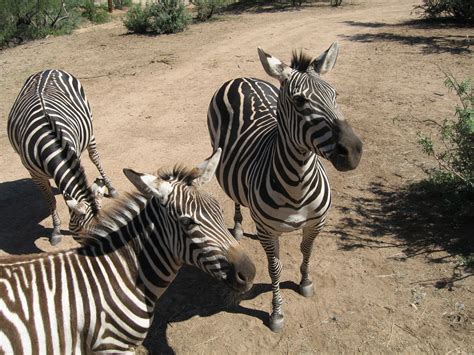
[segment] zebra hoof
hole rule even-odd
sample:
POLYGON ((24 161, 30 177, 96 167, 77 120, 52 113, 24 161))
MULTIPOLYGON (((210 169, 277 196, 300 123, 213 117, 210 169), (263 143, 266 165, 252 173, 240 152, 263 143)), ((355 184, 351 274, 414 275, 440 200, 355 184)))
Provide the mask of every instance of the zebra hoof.
POLYGON ((282 314, 272 314, 270 317, 269 321, 269 325, 270 329, 274 332, 279 332, 283 329, 284 325, 284 318, 282 314))
POLYGON ((111 187, 109 188, 108 189, 108 193, 109 197, 113 198, 117 198, 119 195, 116 189, 112 187, 111 187))
POLYGON ((300 294, 305 297, 310 297, 314 295, 314 287, 312 282, 310 281, 300 284, 299 289, 300 294))
POLYGON ((50 244, 53 246, 57 245, 61 240, 62 236, 61 234, 53 234, 50 238, 50 244))

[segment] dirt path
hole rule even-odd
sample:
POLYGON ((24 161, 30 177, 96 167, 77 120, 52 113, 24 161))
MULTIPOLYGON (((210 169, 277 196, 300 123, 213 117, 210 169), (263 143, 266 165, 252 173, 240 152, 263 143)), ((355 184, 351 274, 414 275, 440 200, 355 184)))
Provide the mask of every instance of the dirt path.
MULTIPOLYGON (((414 0, 361 0, 340 8, 310 6, 297 11, 271 11, 224 16, 213 22, 195 25, 182 34, 157 37, 127 35, 119 21, 83 29, 70 36, 41 40, 0 52, 0 211, 0 250, 15 254, 51 249, 46 238, 51 231, 51 223, 46 206, 11 147, 6 134, 6 117, 24 81, 31 74, 48 67, 70 71, 82 80, 94 111, 96 136, 105 167, 120 192, 132 189, 121 172, 123 166, 149 171, 178 161, 193 165, 211 153, 206 124, 207 105, 213 93, 223 81, 240 76, 266 77, 255 52, 257 46, 288 62, 292 48, 305 48, 316 56, 334 41, 340 42, 341 50, 336 69, 326 78, 337 88, 342 111, 363 138, 365 145, 363 160, 358 170, 342 175, 327 165, 334 192, 334 204, 328 225, 316 243, 312 275, 317 287, 315 298, 304 299, 295 291, 299 276, 299 237, 291 234, 282 238, 282 252, 286 327, 283 333, 273 334, 265 325, 271 297, 264 253, 255 239, 247 238, 242 242, 256 262, 258 267, 255 290, 237 307, 228 307, 229 296, 221 286, 195 270, 185 269, 161 301, 154 326, 147 343, 153 352, 210 353, 404 352, 468 353, 474 351, 473 278, 461 271, 457 258, 425 241, 424 235, 434 232, 428 225, 407 226, 394 212, 395 207, 403 204, 397 193, 406 183, 424 176, 420 168, 431 165, 420 153, 415 143, 417 128, 415 121, 426 117, 441 118, 450 115, 456 99, 442 87, 443 75, 438 68, 449 69, 457 78, 474 77, 474 64, 467 36, 473 37, 473 30, 444 27, 425 28, 411 23, 414 0)), ((222 201, 230 227, 232 204, 214 182, 210 190, 222 201)), ((66 206, 58 195, 58 204, 65 229, 68 221, 66 206)), ((85 155, 83 160, 90 178, 98 175, 85 155)), ((246 213, 245 227, 250 234, 255 229, 246 213)), ((69 238, 57 248, 70 248, 73 244, 69 238)))

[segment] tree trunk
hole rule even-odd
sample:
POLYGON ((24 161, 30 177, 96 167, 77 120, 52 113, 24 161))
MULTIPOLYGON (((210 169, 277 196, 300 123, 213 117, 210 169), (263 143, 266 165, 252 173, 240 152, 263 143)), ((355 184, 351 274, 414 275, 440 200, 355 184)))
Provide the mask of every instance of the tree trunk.
POLYGON ((113 9, 113 4, 112 0, 108 0, 108 12, 111 13, 112 13, 113 9))

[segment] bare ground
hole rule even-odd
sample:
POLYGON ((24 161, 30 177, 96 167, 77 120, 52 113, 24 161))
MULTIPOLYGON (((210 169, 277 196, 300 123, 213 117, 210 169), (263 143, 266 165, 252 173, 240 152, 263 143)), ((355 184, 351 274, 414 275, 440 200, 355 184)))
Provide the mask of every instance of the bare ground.
MULTIPOLYGON (((244 12, 229 13, 212 22, 192 26, 184 33, 158 37, 128 35, 119 21, 76 31, 73 35, 36 41, 0 52, 0 236, 0 250, 13 254, 53 250, 46 241, 51 229, 51 221, 45 204, 9 143, 6 132, 6 121, 10 108, 24 81, 31 74, 46 68, 61 68, 82 79, 94 112, 96 137, 104 165, 119 191, 131 190, 131 186, 121 172, 124 166, 146 171, 180 162, 195 164, 211 153, 206 124, 207 105, 214 91, 226 80, 240 76, 265 77, 256 52, 257 45, 288 62, 292 48, 304 48, 316 55, 338 40, 342 50, 336 68, 327 78, 338 90, 342 111, 365 141, 365 152, 357 171, 341 174, 327 165, 334 192, 334 204, 328 225, 316 241, 312 275, 317 288, 314 298, 304 299, 296 291, 299 274, 299 237, 292 234, 282 237, 283 290, 286 327, 282 333, 274 334, 265 326, 272 298, 264 253, 252 234, 256 230, 246 213, 245 226, 249 236, 242 243, 257 265, 256 286, 238 306, 233 306, 230 295, 222 286, 196 270, 186 267, 160 302, 155 323, 146 344, 153 353, 174 351, 178 353, 296 353, 389 352, 474 353, 474 279, 461 267, 454 241, 461 239, 472 245, 472 223, 461 230, 451 229, 442 233, 444 222, 423 219, 401 192, 406 183, 425 177, 422 169, 432 165, 420 152, 415 142, 420 120, 428 117, 438 119, 452 115, 455 99, 443 86, 443 75, 440 69, 449 70, 458 78, 473 77, 472 29, 419 23, 411 12, 415 0, 361 0, 340 8, 306 6, 299 10, 283 9, 271 5, 244 12)), ((233 205, 214 182, 209 189, 224 205, 227 223, 231 226, 233 205)), ((66 205, 58 195, 58 205, 65 229, 68 221, 66 205)), ((83 160, 91 180, 97 173, 85 155, 83 160)), ((57 248, 70 248, 75 244, 68 236, 57 248)))

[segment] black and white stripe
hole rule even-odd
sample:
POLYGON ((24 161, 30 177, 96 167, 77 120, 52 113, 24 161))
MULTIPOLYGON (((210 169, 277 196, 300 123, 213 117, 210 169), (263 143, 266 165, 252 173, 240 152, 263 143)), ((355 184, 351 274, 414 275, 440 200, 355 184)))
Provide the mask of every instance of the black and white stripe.
POLYGON ((80 82, 72 75, 60 70, 46 70, 29 77, 20 92, 10 112, 7 125, 9 139, 14 149, 20 156, 23 164, 28 170, 34 182, 41 190, 48 204, 53 220, 52 245, 60 241, 60 220, 56 208, 56 202, 48 179, 53 179, 67 202, 71 216, 69 228, 72 232, 77 232, 94 217, 100 205, 98 199, 103 192, 99 185, 106 185, 111 196, 117 195, 102 167, 96 147, 96 143, 93 131, 91 110, 85 94, 80 82), (80 155, 87 148, 92 161, 100 172, 103 182, 89 187, 84 170, 80 162, 80 155))
POLYGON ((142 174, 126 169, 125 174, 139 190, 139 194, 128 195, 106 217, 100 217, 99 223, 90 234, 82 237, 84 245, 78 249, 51 254, 30 255, 0 260, 0 353, 31 354, 61 354, 103 352, 116 353, 130 353, 142 343, 152 322, 156 302, 172 281, 183 264, 194 265, 240 292, 251 288, 256 268, 226 228, 219 204, 211 196, 200 190, 198 186, 212 179, 220 151, 204 164, 193 170, 178 168, 168 173, 162 172, 158 176, 142 174))
POLYGON ((217 179, 224 190, 235 203, 235 219, 234 236, 238 239, 242 237, 240 205, 248 207, 257 228, 258 237, 267 255, 273 290, 273 307, 270 323, 272 330, 279 331, 283 326, 282 300, 279 285, 282 267, 279 257, 279 236, 283 233, 303 229, 300 292, 307 297, 313 294, 313 286, 308 274, 308 267, 314 239, 323 227, 331 201, 331 192, 327 176, 319 156, 329 159, 338 170, 344 171, 354 169, 358 164, 362 149, 362 143, 344 119, 336 103, 336 91, 319 76, 334 67, 338 52, 338 44, 333 44, 326 52, 314 60, 302 54, 294 54, 292 64, 288 66, 259 49, 260 59, 267 73, 280 81, 280 89, 265 81, 251 78, 239 78, 225 83, 215 94, 211 101, 208 113, 208 126, 213 147, 222 149, 222 160, 216 172, 217 179))

